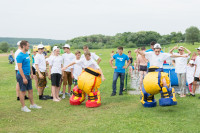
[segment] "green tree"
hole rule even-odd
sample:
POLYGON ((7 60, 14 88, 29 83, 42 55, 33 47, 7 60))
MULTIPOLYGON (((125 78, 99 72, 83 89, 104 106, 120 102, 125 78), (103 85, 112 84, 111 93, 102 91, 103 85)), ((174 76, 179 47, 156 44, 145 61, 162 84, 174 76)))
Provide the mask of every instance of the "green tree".
POLYGON ((1 42, 0 45, 0 50, 4 51, 2 52, 7 52, 9 48, 9 44, 6 42, 1 42))
POLYGON ((187 28, 185 32, 185 38, 186 42, 192 43, 194 46, 194 42, 199 42, 200 34, 200 32, 198 28, 194 26, 190 26, 192 27, 187 28))

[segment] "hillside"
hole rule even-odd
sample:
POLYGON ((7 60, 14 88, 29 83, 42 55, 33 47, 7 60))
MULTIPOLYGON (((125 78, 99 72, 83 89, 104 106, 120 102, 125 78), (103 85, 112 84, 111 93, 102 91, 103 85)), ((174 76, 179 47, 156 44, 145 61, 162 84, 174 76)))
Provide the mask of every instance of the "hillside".
POLYGON ((7 42, 9 44, 14 46, 17 42, 21 40, 25 40, 29 41, 29 42, 31 45, 36 44, 38 44, 42 42, 43 44, 48 45, 48 44, 51 45, 63 43, 67 42, 64 40, 56 40, 50 39, 36 38, 20 38, 6 37, 0 37, 0 42, 7 42))

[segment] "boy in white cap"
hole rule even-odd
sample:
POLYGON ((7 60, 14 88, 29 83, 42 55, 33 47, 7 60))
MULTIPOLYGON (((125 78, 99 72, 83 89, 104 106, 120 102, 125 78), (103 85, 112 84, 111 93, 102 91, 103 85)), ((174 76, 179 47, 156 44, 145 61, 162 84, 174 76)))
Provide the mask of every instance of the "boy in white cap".
POLYGON ((198 50, 197 51, 198 55, 195 60, 194 65, 195 63, 195 68, 194 79, 193 86, 193 90, 191 94, 193 96, 195 96, 195 92, 197 87, 198 87, 197 82, 199 82, 200 80, 200 47, 196 49, 198 50))
MULTIPOLYGON (((16 77, 17 77, 18 68, 17 61, 16 59, 18 55, 21 51, 21 49, 20 45, 21 41, 18 41, 17 44, 18 47, 17 52, 16 50, 14 57, 15 55, 14 59, 15 57, 15 67, 16 77)), ((16 89, 17 100, 20 100, 19 95, 20 97, 20 89, 18 81, 17 80, 16 89)), ((28 99, 28 98, 25 94, 25 100, 28 99)), ((17 79, 18 78, 16 78, 16 79, 17 79)))
POLYGON ((51 58, 50 58, 48 62, 49 62, 49 74, 48 76, 51 81, 52 87, 52 91, 53 101, 58 102, 62 99, 59 98, 59 93, 60 83, 62 75, 62 70, 61 70, 63 66, 63 61, 62 56, 58 55, 60 54, 60 48, 59 50, 58 46, 54 46, 53 49, 53 53, 54 53, 51 58))
POLYGON ((38 52, 35 57, 35 62, 36 74, 38 81, 38 88, 39 96, 39 100, 47 100, 47 98, 43 96, 44 89, 46 86, 47 82, 46 78, 47 74, 46 67, 46 62, 44 54, 43 55, 44 50, 44 46, 43 44, 39 44, 38 47, 38 52))
MULTIPOLYGON (((64 99, 65 97, 66 85, 68 85, 68 92, 67 94, 70 98, 71 87, 72 83, 72 79, 73 73, 71 71, 72 67, 70 67, 66 69, 65 70, 63 73, 63 94, 62 98, 64 99)), ((75 55, 74 54, 70 52, 70 46, 69 44, 65 44, 63 47, 65 53, 62 55, 64 67, 70 64, 75 59, 75 55)))
POLYGON ((150 67, 153 66, 159 67, 158 71, 159 69, 159 71, 163 71, 163 65, 164 61, 171 57, 188 57, 185 55, 175 55, 168 53, 163 53, 161 52, 161 48, 160 43, 159 45, 158 43, 154 45, 154 51, 149 52, 145 52, 138 50, 134 51, 137 52, 141 55, 145 56, 146 59, 149 60, 150 64, 150 67))
MULTIPOLYGON (((99 64, 101 60, 101 58, 99 56, 92 52, 90 52, 91 54, 91 58, 96 61, 97 61, 97 64, 99 64)), ((87 45, 83 46, 83 49, 84 53, 87 52, 89 52, 89 49, 87 45)), ((83 54, 82 53, 81 58, 85 58, 85 55, 83 54)))
POLYGON ((178 79, 178 83, 180 91, 180 97, 186 97, 186 88, 185 90, 186 84, 186 74, 187 64, 188 60, 190 57, 191 52, 186 48, 182 46, 179 47, 179 48, 176 46, 170 50, 170 54, 177 55, 189 56, 187 58, 183 57, 180 57, 174 58, 176 66, 175 64, 175 71, 177 74, 178 79), (179 53, 172 53, 174 49, 178 49, 179 53), (187 54, 184 53, 184 50, 188 51, 187 52, 187 54))

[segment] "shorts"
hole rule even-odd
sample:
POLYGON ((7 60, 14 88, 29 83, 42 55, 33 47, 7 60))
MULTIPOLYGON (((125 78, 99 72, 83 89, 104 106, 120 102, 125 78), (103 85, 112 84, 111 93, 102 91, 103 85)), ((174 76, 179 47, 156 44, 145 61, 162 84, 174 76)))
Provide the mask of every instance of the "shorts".
POLYGON ((32 69, 33 75, 36 75, 36 70, 32 65, 32 69))
POLYGON ((28 80, 28 84, 24 84, 23 81, 23 79, 21 75, 19 74, 17 74, 17 80, 19 83, 20 91, 32 90, 32 81, 30 77, 30 75, 25 75, 26 79, 28 80))
POLYGON ((16 80, 18 83, 17 78, 17 74, 18 70, 15 70, 16 74, 16 80))
POLYGON ((55 73, 51 74, 51 82, 52 86, 54 86, 59 87, 60 86, 61 78, 62 75, 58 73, 55 73))
POLYGON ((64 71, 63 84, 64 85, 68 85, 66 84, 71 85, 72 85, 72 81, 71 72, 68 72, 64 71))
POLYGON ((194 77, 194 81, 200 81, 199 78, 200 77, 194 77))
POLYGON ((144 66, 140 65, 139 67, 139 71, 147 71, 147 66, 144 66))
POLYGON ((41 74, 45 77, 42 79, 39 78, 39 73, 37 71, 36 74, 38 81, 38 87, 41 88, 45 88, 47 83, 46 77, 46 73, 45 72, 41 72, 41 74))
POLYGON ((76 85, 77 85, 77 81, 79 80, 73 79, 73 84, 76 85))

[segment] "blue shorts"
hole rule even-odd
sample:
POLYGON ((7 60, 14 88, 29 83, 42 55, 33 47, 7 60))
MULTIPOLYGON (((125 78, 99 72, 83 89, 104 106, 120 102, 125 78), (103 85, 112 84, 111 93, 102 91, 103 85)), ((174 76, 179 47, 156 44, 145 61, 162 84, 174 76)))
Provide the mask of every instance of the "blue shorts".
POLYGON ((30 77, 30 75, 25 75, 26 79, 28 80, 28 84, 24 84, 23 81, 23 79, 21 75, 19 74, 17 74, 17 80, 19 84, 20 88, 20 91, 32 90, 32 81, 30 77))

